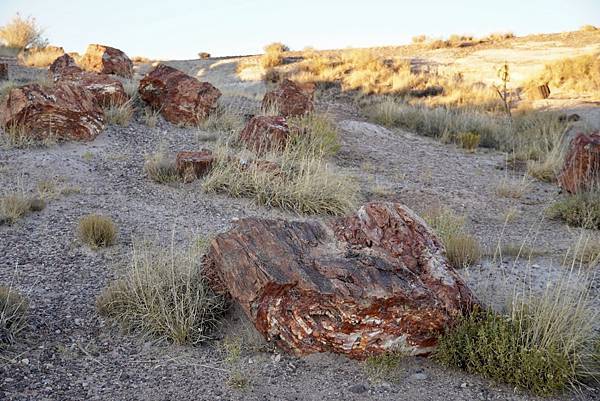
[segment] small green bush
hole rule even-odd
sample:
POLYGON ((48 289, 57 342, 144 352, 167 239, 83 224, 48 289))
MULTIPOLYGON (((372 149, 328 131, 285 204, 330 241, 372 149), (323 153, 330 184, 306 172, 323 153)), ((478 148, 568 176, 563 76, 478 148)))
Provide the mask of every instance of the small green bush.
POLYGON ((114 244, 117 234, 117 229, 112 220, 108 217, 94 214, 90 214, 80 219, 78 226, 78 236, 80 240, 92 248, 105 247, 114 244))
POLYGON ((582 192, 578 194, 569 195, 550 206, 547 211, 548 215, 553 218, 558 218, 563 220, 568 224, 572 226, 581 227, 589 229, 600 229, 600 192, 596 191, 590 192, 582 192))
POLYGON ((16 336, 22 331, 26 324, 26 315, 28 307, 28 301, 15 290, 9 287, 4 286, 0 286, 0 348, 13 342, 16 336))
POLYGON ((479 145, 481 137, 478 133, 470 132, 462 132, 457 135, 457 141, 460 146, 464 149, 470 151, 475 151, 479 145))

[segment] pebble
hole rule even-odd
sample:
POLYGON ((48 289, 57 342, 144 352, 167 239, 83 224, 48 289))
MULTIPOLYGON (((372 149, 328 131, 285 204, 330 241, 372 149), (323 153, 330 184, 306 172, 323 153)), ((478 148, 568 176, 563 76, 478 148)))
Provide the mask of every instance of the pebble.
POLYGON ((349 387, 349 391, 353 393, 360 394, 361 394, 367 391, 369 389, 365 385, 361 383, 362 384, 356 384, 349 387))

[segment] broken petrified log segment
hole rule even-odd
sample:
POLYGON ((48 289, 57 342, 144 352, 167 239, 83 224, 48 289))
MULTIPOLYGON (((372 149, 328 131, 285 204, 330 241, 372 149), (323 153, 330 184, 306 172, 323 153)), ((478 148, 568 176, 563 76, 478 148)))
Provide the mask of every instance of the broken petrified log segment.
POLYGON ((8 65, 7 63, 0 63, 0 81, 4 81, 9 80, 9 76, 8 65))
POLYGON ((315 89, 314 84, 310 84, 300 85, 288 79, 284 79, 277 89, 266 93, 261 104, 263 109, 275 108, 278 112, 278 114, 285 117, 300 116, 304 115, 314 110, 313 98, 315 89))
POLYGON ((121 82, 117 79, 108 75, 84 71, 76 65, 74 59, 66 53, 56 59, 50 66, 48 72, 49 78, 56 82, 65 82, 80 86, 92 92, 100 106, 119 106, 128 101, 128 97, 121 82))
POLYGON ((239 303, 258 331, 284 349, 299 355, 317 352, 333 352, 359 358, 394 350, 415 354, 427 354, 435 348, 437 337, 461 315, 472 308, 475 298, 459 276, 448 264, 442 245, 425 222, 405 206, 397 203, 373 203, 362 206, 354 216, 326 221, 292 221, 249 218, 238 221, 230 231, 219 235, 213 240, 205 260, 205 269, 213 290, 228 294, 239 303))
POLYGON ((133 63, 125 53, 118 49, 108 46, 96 44, 90 44, 85 53, 80 60, 80 65, 87 71, 97 72, 103 74, 115 74, 127 78, 131 78, 133 74, 133 63))
POLYGON ((220 91, 208 82, 202 82, 174 68, 160 64, 141 80, 138 90, 141 98, 155 110, 159 110, 166 120, 175 124, 194 124, 205 118, 216 109, 217 101, 221 95, 220 91))
POLYGON ((246 147, 257 152, 263 152, 275 149, 282 149, 285 145, 288 139, 290 132, 285 117, 275 116, 256 116, 251 118, 240 133, 239 137, 246 147))
POLYGON ((600 133, 586 134, 580 133, 572 140, 562 169, 557 178, 560 186, 566 191, 570 193, 576 193, 593 189, 597 189, 600 184, 600 133))
POLYGON ((189 177, 189 175, 193 175, 192 179, 199 178, 207 174, 211 169, 215 161, 215 157, 209 149, 203 149, 200 151, 186 151, 178 152, 176 156, 176 167, 178 172, 181 177, 189 177))
POLYGON ((84 88, 68 83, 58 83, 51 87, 43 87, 38 84, 32 84, 12 89, 0 105, 0 125, 4 127, 21 127, 34 137, 38 139, 50 138, 80 140, 86 141, 94 139, 101 131, 104 125, 104 116, 92 93, 84 88))
POLYGON ((549 87, 547 84, 543 84, 535 87, 529 90, 529 97, 533 100, 538 100, 547 99, 550 95, 551 92, 549 87))

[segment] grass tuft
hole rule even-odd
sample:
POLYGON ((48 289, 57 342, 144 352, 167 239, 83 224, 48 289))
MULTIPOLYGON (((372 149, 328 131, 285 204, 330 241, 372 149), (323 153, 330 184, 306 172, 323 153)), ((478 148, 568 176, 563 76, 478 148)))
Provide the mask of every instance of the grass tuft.
POLYGON ((561 219, 571 226, 581 227, 589 229, 600 229, 600 192, 596 191, 590 192, 583 192, 572 195, 568 195, 564 198, 556 202, 548 208, 547 212, 550 217, 561 219))
POLYGON ((113 124, 123 126, 128 126, 133 116, 134 110, 131 99, 121 104, 112 103, 103 108, 107 124, 113 124))
POLYGON ((78 225, 78 236, 81 241, 92 248, 106 247, 114 244, 117 234, 117 229, 112 220, 108 217, 94 214, 90 214, 80 219, 78 225))
POLYGON ((176 182, 180 180, 180 178, 174 161, 167 158, 167 157, 162 150, 147 157, 144 166, 144 171, 151 180, 160 184, 166 184, 176 182))
POLYGON ((28 308, 28 301, 14 289, 6 286, 0 286, 0 348, 6 345, 14 342, 15 338, 26 326, 26 315, 28 308))
POLYGON ((199 262, 199 255, 192 250, 185 252, 173 248, 166 248, 150 243, 135 242, 134 245, 131 265, 124 275, 110 284, 97 299, 97 308, 100 314, 109 318, 126 330, 148 336, 166 340, 178 344, 198 344, 210 338, 211 334, 224 310, 224 300, 211 292, 206 283, 199 262))

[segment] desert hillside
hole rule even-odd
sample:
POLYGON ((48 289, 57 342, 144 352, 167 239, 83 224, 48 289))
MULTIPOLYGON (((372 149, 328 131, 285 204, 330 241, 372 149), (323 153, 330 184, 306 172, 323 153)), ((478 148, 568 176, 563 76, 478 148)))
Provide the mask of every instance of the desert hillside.
POLYGON ((0 399, 13 400, 551 400, 600 400, 600 283, 597 276, 600 262, 600 29, 519 37, 503 33, 479 39, 455 35, 445 40, 416 37, 411 45, 363 49, 293 50, 278 42, 267 45, 262 55, 211 58, 207 52, 192 60, 153 60, 128 54, 107 44, 92 44, 81 54, 43 43, 8 46, 8 24, 0 33, 5 42, 0 59, 0 399))

